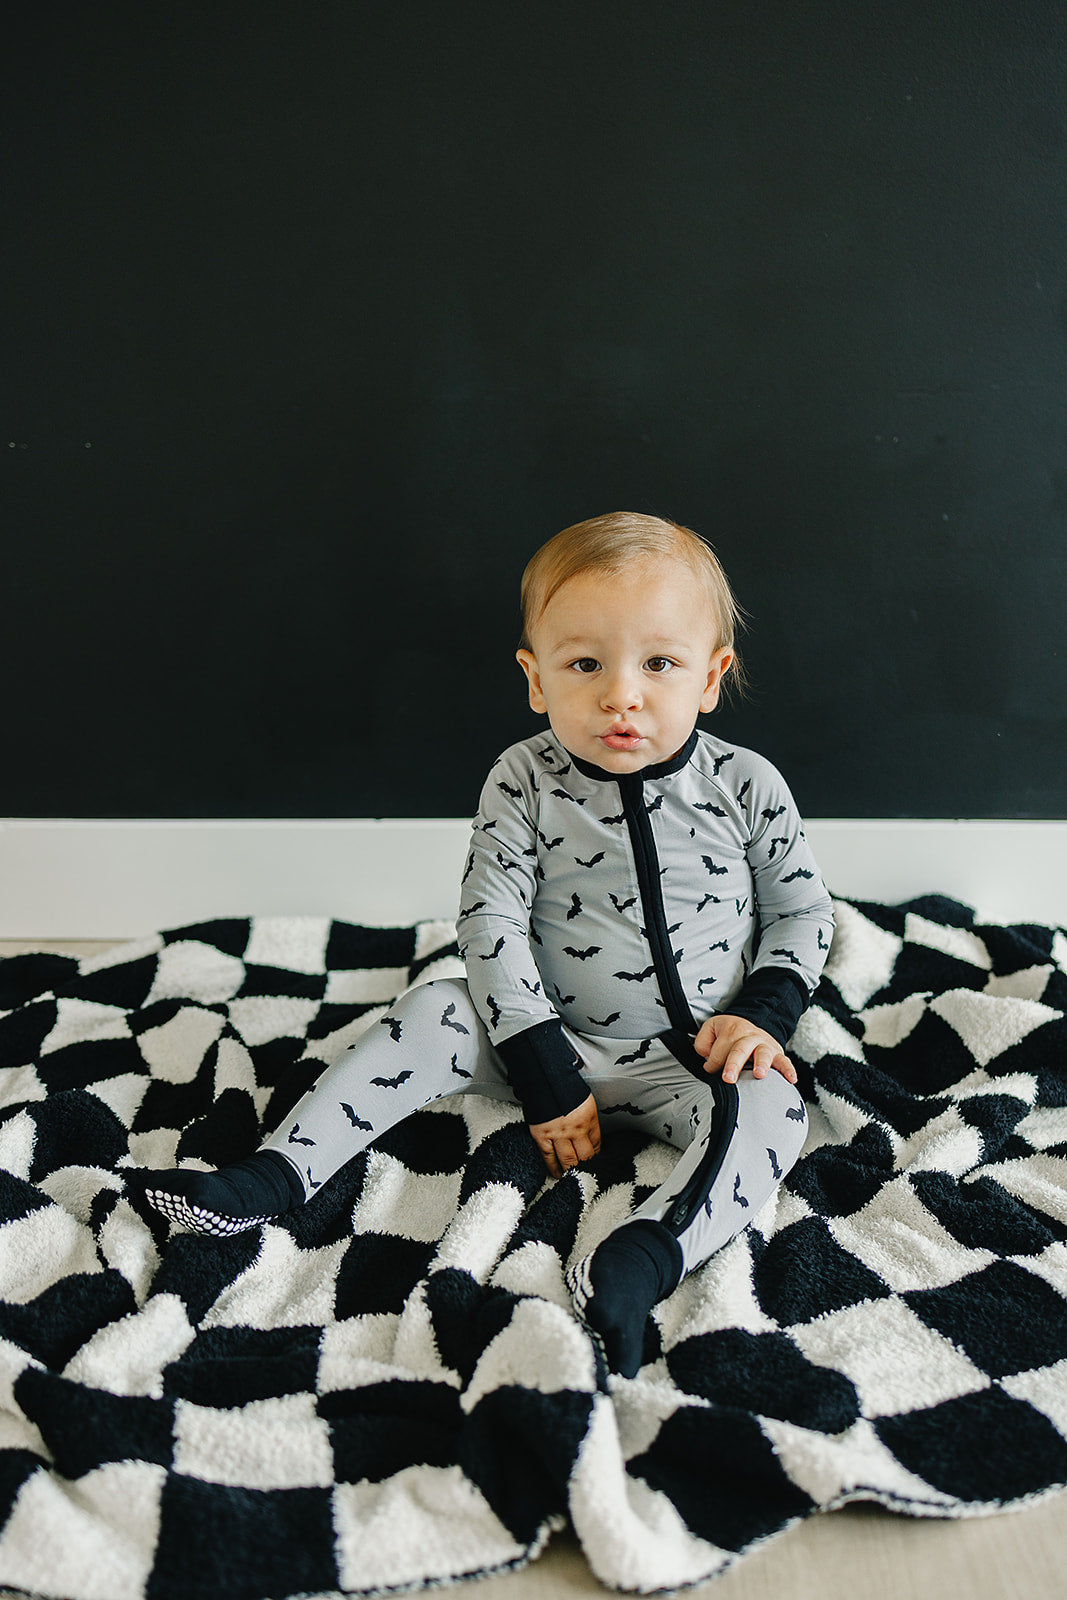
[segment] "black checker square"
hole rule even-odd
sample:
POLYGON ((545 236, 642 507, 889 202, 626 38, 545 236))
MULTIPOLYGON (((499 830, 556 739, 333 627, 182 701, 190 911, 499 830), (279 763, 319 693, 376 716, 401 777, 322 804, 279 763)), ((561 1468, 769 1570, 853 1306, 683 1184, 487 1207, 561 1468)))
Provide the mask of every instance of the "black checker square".
POLYGON ((1008 1503, 1038 1493, 1050 1484, 1067 1482, 1067 1441, 1038 1409, 996 1387, 943 1402, 937 1406, 878 1420, 875 1431, 903 1466, 940 1492, 954 1497, 963 1505, 1008 1503))
MULTIPOLYGON (((521 1116, 508 1106, 455 1101, 417 1113, 377 1141, 402 1185, 457 1195, 464 1211, 442 1250, 419 1216, 360 1205, 376 1159, 359 1152, 300 1209, 226 1239, 189 1234, 138 1203, 135 1150, 175 1147, 184 1162, 215 1164, 248 1155, 322 1070, 321 1053, 374 1006, 326 1002, 330 973, 369 974, 352 993, 405 983, 453 948, 448 926, 375 929, 296 918, 232 918, 164 932, 156 955, 140 940, 94 971, 54 958, 0 964, 0 1070, 0 1139, 0 1334, 25 1355, 14 1393, 55 1459, 22 1448, 0 1453, 0 1569, 26 1518, 7 1514, 22 1485, 41 1472, 130 1483, 131 1530, 153 1557, 144 1600, 289 1600, 352 1585, 364 1509, 390 1503, 391 1485, 425 1517, 426 1583, 447 1584, 535 1552, 555 1518, 566 1516, 577 1473, 599 1486, 581 1531, 592 1572, 608 1588, 625 1587, 614 1484, 652 1584, 691 1583, 817 1507, 781 1439, 792 1428, 847 1455, 870 1423, 892 1457, 882 1470, 863 1448, 864 1495, 898 1506, 899 1461, 915 1476, 915 1508, 943 1516, 1007 1505, 1067 1484, 1067 1443, 1054 1425, 1067 1350, 1067 1300, 1054 1277, 1055 1250, 1067 1237, 1056 1130, 1041 1118, 1067 1105, 1067 984, 1054 929, 976 927, 970 907, 929 895, 899 907, 858 904, 849 949, 818 1001, 852 1042, 847 1052, 802 1065, 803 1092, 830 1115, 773 1207, 647 1318, 640 1381, 614 1378, 566 1300, 565 1274, 604 1226, 642 1200, 644 1139, 613 1122, 598 1159, 551 1182, 521 1116), (1054 1014, 987 1063, 978 1062, 989 972, 918 942, 974 929, 1008 990, 1014 974, 1054 1014), (869 1022, 846 994, 925 1011, 912 1033, 889 1048, 865 1044, 869 1022), (878 1365, 895 1327, 932 1353, 924 1373, 878 1365), (1005 1162, 1024 1159, 1049 1187, 1047 1211, 1008 1192, 1005 1162), (890 1246, 914 1229, 917 1249, 898 1294, 866 1263, 897 1261, 890 1246), (618 1401, 631 1410, 638 1453, 626 1461, 607 1418, 618 1401), (968 1170, 927 1165, 940 1117, 968 1170), (255 1453, 276 1432, 286 1450, 276 1463, 255 1453), (1033 1105, 1005 1079, 1015 1072, 1037 1085, 1033 1105), (662 1495, 675 1509, 641 1544, 662 1495), (959 1032, 935 1011, 949 987, 959 1032), (651 1505, 626 1489, 635 1480, 656 1491, 651 1505), (901 942, 890 972, 882 930, 901 942), (131 1179, 120 1198, 108 1174, 131 1179)), ((69 1556, 51 1587, 68 1600, 96 1600, 89 1556, 82 1585, 69 1556)))
POLYGON ((194 1477, 171 1472, 165 1481, 160 1508, 160 1526, 154 1566, 146 1590, 146 1600, 189 1600, 193 1596, 219 1595, 231 1600, 264 1600, 269 1597, 337 1590, 340 1580, 335 1559, 331 1490, 298 1488, 261 1490, 211 1484, 194 1477))
POLYGON ((921 1318, 966 1352, 972 1361, 992 1377, 1001 1377, 1059 1362, 1066 1353, 1064 1300, 1044 1278, 1011 1261, 999 1260, 944 1287, 906 1292, 901 1296, 921 1318))
POLYGON ((825 1221, 815 1216, 801 1219, 778 1232, 762 1246, 757 1243, 759 1235, 753 1235, 753 1286, 762 1311, 782 1328, 802 1324, 824 1314, 862 1301, 887 1297, 890 1291, 881 1278, 835 1241, 825 1221))

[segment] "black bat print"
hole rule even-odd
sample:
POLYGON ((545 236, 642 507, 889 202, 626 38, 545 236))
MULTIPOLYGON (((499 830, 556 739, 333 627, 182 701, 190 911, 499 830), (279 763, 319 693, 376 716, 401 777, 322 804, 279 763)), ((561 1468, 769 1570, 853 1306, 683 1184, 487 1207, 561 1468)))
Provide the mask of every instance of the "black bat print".
POLYGON ((625 901, 622 901, 613 894, 609 894, 609 898, 616 910, 620 913, 632 907, 636 902, 636 896, 632 896, 625 901))
POLYGON ((709 893, 704 896, 696 909, 696 913, 700 914, 708 904, 721 904, 720 898, 709 893))
POLYGON ((401 1037, 402 1026, 401 1019, 390 1016, 385 1016, 380 1019, 380 1024, 389 1027, 392 1041, 399 1041, 401 1037))
POLYGON ((737 910, 737 914, 740 918, 748 904, 748 896, 740 900, 735 900, 735 905, 737 910))
POLYGON ((576 958, 583 961, 592 957, 601 951, 602 947, 593 945, 583 950, 579 950, 573 947, 563 947, 563 952, 576 958))
POLYGON ((457 1003, 453 1002, 448 1005, 443 1014, 440 1025, 469 1036, 470 1030, 460 1023, 450 1020, 454 1015, 457 1003))
POLYGON ((525 857, 535 859, 537 855, 537 851, 535 846, 531 846, 522 849, 521 854, 525 857))
POLYGON ((694 828, 690 828, 690 835, 691 839, 695 839, 696 835, 696 832, 694 828))
POLYGON ((722 768, 729 760, 734 759, 734 752, 730 751, 719 757, 715 758, 713 773, 716 777, 720 775, 722 768))
POLYGON ((376 1077, 371 1080, 372 1085, 396 1089, 414 1074, 411 1069, 400 1072, 395 1078, 380 1077, 376 1077))
POLYGON ((749 1203, 745 1197, 740 1193, 740 1187, 741 1177, 739 1172, 735 1177, 733 1196, 734 1201, 745 1209, 749 1209, 749 1203))
POLYGON ((551 747, 544 747, 536 752, 539 758, 548 765, 553 765, 555 760, 555 754, 551 747))
POLYGON ((480 825, 480 831, 487 833, 498 828, 498 823, 497 819, 490 819, 490 820, 480 825))
POLYGON ((693 1106, 691 1110, 689 1119, 691 1127, 698 1128, 701 1124, 701 1120, 699 1112, 699 1106, 693 1106))
POLYGON ((664 1126, 664 1139, 668 1141, 671 1139, 672 1133, 672 1124, 666 1123, 664 1126))
POLYGON ((751 779, 747 779, 738 792, 737 798, 740 805, 747 811, 747 802, 746 797, 751 785, 751 779))
POLYGON ((566 914, 566 920, 573 920, 581 914, 582 910, 582 904, 580 898, 577 893, 572 893, 572 903, 566 914))
POLYGON ((524 987, 533 995, 538 996, 541 994, 541 986, 539 981, 531 985, 525 977, 521 977, 521 981, 524 987))
POLYGON ((829 944, 824 938, 822 929, 820 926, 817 930, 817 947, 821 950, 827 950, 830 948, 829 944))
POLYGON ((709 953, 721 948, 722 952, 728 952, 730 947, 728 939, 724 938, 709 947, 709 953))
POLYGON ((796 1121, 803 1122, 805 1118, 805 1113, 801 1108, 791 1107, 786 1112, 787 1119, 796 1121))
POLYGON ((622 824, 625 820, 625 811, 616 815, 600 818, 599 821, 604 825, 609 826, 622 824))
POLYGON ((785 813, 786 807, 783 805, 775 809, 764 809, 759 815, 769 821, 773 821, 779 816, 785 813))
POLYGON ((547 850, 551 850, 563 843, 565 836, 559 836, 555 839, 549 840, 539 829, 535 829, 538 838, 547 850))
POLYGON ((784 948, 775 948, 770 951, 769 954, 783 957, 800 969, 803 965, 794 952, 784 948))
POLYGON ((662 807, 664 797, 661 793, 651 802, 646 805, 646 812, 651 813, 657 811, 662 807))
POLYGON ((497 862, 502 866, 505 871, 521 869, 521 862, 513 861, 507 861, 501 853, 497 851, 496 858, 497 862))
POLYGON ((553 797, 563 799, 580 806, 585 806, 585 800, 575 796, 564 790, 557 788, 550 791, 550 793, 553 797))
POLYGON ((299 1124, 295 1124, 288 1138, 288 1142, 314 1147, 316 1141, 299 1135, 299 1124))
POLYGON ((617 1058, 616 1064, 620 1066, 626 1064, 633 1063, 645 1059, 654 1042, 650 1039, 646 1039, 638 1048, 634 1053, 617 1058))
POLYGON ((776 1153, 771 1147, 766 1147, 771 1162, 773 1175, 776 1180, 780 1179, 783 1175, 783 1170, 780 1166, 777 1159, 776 1153))
POLYGON ((466 881, 470 874, 474 870, 475 862, 475 857, 473 853, 469 857, 465 871, 461 880, 461 883, 466 881))
POLYGON ((642 1107, 629 1102, 623 1102, 616 1105, 603 1107, 601 1109, 601 1115, 610 1115, 620 1113, 627 1113, 635 1116, 639 1116, 643 1115, 642 1107))
POLYGON ((451 1062, 451 1067, 452 1073, 466 1079, 472 1078, 472 1073, 463 1069, 458 1066, 458 1056, 453 1054, 451 1062))
POLYGON ((603 1019, 589 1018, 590 1023, 599 1027, 606 1027, 610 1025, 621 1016, 621 1012, 615 1012, 603 1019))
POLYGON ((574 1002, 576 995, 563 995, 559 990, 557 985, 553 984, 553 989, 560 1004, 565 1006, 574 1002))
POLYGON ((655 965, 653 964, 640 971, 632 973, 623 971, 615 972, 612 976, 627 981, 633 981, 640 982, 645 981, 655 973, 655 965))
POLYGON ((672 957, 676 965, 681 962, 684 953, 682 950, 672 951, 672 957))
POLYGON ((708 856, 702 855, 701 860, 711 875, 726 875, 728 871, 728 867, 719 866, 708 856))
POLYGON ((537 945, 542 947, 543 941, 534 928, 531 926, 529 930, 530 939, 537 945))
POLYGON ((572 763, 568 762, 564 766, 557 769, 556 775, 561 777, 566 775, 571 771, 572 763))
POLYGON ((600 851, 587 861, 580 858, 574 858, 575 862, 585 868, 590 869, 594 867, 605 858, 605 851, 600 851))
POLYGON ((491 1013, 491 1024, 495 1029, 498 1025, 502 1015, 502 1009, 491 994, 486 994, 486 1002, 490 1009, 491 1013))
POLYGON ((341 1108, 345 1113, 352 1126, 355 1128, 373 1132, 373 1124, 358 1117, 353 1108, 348 1103, 340 1102, 341 1108))
POLYGON ((478 911, 486 907, 487 902, 483 900, 476 901, 469 907, 461 909, 459 914, 461 918, 473 915, 478 911))
POLYGON ((492 950, 489 954, 479 955, 479 959, 486 961, 494 960, 498 958, 505 944, 505 936, 500 936, 492 950))
POLYGON ((702 991, 705 986, 712 985, 712 986, 717 982, 717 978, 715 976, 711 976, 699 980, 697 985, 698 991, 702 991))
POLYGON ((510 786, 502 781, 498 781, 497 786, 503 793, 514 799, 521 799, 522 795, 521 789, 510 786))
POLYGON ((705 812, 713 814, 719 817, 726 817, 726 811, 710 802, 695 802, 693 808, 705 812))
POLYGON ((788 845, 789 841, 787 836, 777 836, 772 839, 768 857, 769 861, 774 859, 779 845, 788 845))
POLYGON ((815 876, 814 872, 806 869, 798 868, 792 873, 786 876, 782 880, 783 883, 790 883, 799 879, 811 879, 815 876))
POLYGON ((307 1170, 307 1177, 310 1188, 315 1189, 321 1186, 321 1181, 315 1181, 311 1174, 310 1167, 307 1170))

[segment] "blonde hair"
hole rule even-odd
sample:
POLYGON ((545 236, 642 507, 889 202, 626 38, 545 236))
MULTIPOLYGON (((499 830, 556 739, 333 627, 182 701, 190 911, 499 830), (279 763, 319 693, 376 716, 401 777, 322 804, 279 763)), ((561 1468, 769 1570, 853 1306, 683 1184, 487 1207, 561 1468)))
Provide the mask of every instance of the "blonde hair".
MULTIPOLYGON (((743 612, 735 598, 721 564, 709 544, 689 528, 654 516, 629 512, 615 512, 599 516, 566 528, 542 545, 526 566, 521 584, 522 635, 520 648, 531 650, 530 632, 557 591, 570 579, 586 572, 617 573, 630 562, 649 557, 684 562, 704 584, 715 625, 716 649, 735 648, 735 638, 742 625, 743 612)), ((739 663, 735 652, 729 675, 740 682, 739 663)))

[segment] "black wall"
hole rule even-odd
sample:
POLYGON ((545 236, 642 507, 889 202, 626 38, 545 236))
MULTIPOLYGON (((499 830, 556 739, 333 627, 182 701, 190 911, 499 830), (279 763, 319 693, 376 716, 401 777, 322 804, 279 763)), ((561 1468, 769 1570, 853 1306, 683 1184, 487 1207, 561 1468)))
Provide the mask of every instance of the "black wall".
POLYGON ((746 653, 754 694, 716 718, 723 736, 762 750, 782 767, 809 816, 1067 816, 1065 280, 1067 276, 1067 9, 1057 0, 820 0, 567 0, 229 1, 225 4, 28 6, 5 41, 2 409, 4 813, 34 816, 468 815, 492 756, 535 727, 515 664, 517 579, 529 553, 562 525, 613 508, 653 510, 689 523, 714 541, 752 618, 746 653))

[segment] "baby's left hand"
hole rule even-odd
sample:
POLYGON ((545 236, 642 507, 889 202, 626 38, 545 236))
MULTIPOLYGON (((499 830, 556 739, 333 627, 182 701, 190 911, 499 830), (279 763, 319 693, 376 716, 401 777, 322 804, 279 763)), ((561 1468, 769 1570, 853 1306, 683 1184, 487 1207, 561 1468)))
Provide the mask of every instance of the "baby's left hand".
POLYGON ((772 1069, 778 1070, 790 1083, 797 1083, 797 1074, 792 1064, 777 1041, 767 1032, 746 1019, 728 1014, 720 1014, 707 1018, 694 1039, 694 1047, 698 1053, 707 1058, 706 1071, 710 1073, 721 1070, 723 1082, 735 1083, 745 1065, 750 1062, 754 1078, 762 1078, 772 1069))

